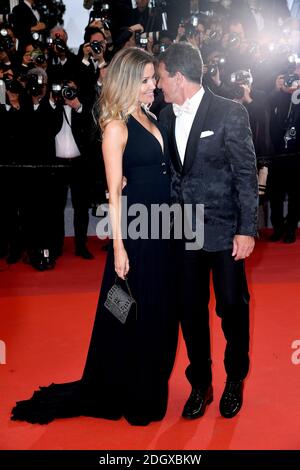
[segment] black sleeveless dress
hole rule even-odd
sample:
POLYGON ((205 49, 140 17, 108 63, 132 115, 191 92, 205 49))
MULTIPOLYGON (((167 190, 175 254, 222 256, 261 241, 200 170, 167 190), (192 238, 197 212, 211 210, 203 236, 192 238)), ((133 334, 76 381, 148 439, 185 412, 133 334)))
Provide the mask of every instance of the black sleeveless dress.
MULTIPOLYGON (((127 200, 127 210, 135 204, 141 204, 149 211, 141 217, 143 227, 140 238, 130 236, 134 227, 139 230, 135 215, 128 218, 125 228, 130 233, 124 239, 124 244, 128 254, 130 266, 128 281, 133 295, 137 303, 137 317, 132 309, 124 326, 104 306, 108 291, 115 282, 114 261, 112 243, 109 250, 87 359, 81 380, 74 382, 40 387, 29 400, 18 402, 12 411, 11 419, 43 424, 58 418, 71 417, 83 415, 117 420, 123 416, 133 425, 146 425, 153 421, 161 420, 166 413, 168 393, 168 380, 173 366, 177 344, 178 323, 174 305, 171 300, 172 270, 169 239, 162 239, 161 234, 146 238, 145 228, 148 224, 148 235, 157 231, 150 219, 151 208, 156 208, 162 204, 170 205, 170 181, 167 139, 162 128, 159 128, 164 140, 164 150, 158 140, 131 115, 128 122, 128 138, 123 157, 123 173, 127 180, 123 193, 127 200)), ((158 128, 158 123, 153 121, 158 128)))

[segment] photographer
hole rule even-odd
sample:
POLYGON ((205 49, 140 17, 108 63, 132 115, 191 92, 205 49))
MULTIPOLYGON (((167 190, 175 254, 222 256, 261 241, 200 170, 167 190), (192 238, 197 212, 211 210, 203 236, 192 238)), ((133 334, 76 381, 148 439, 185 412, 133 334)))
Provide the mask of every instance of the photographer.
POLYGON ((295 63, 293 74, 290 68, 284 73, 278 75, 275 82, 275 88, 270 96, 271 114, 271 125, 270 129, 272 142, 274 147, 275 154, 269 166, 268 187, 271 210, 271 220, 273 227, 273 233, 270 238, 271 241, 278 241, 282 239, 286 243, 293 243, 296 239, 296 230, 298 223, 300 212, 300 191, 299 187, 300 171, 300 160, 299 156, 288 155, 299 152, 300 146, 300 108, 299 104, 300 82, 300 63, 295 63), (286 218, 284 218, 284 202, 287 194, 288 200, 288 212, 286 218), (283 154, 283 157, 276 157, 283 154))
POLYGON ((55 211, 55 219, 52 237, 55 244, 56 257, 62 254, 64 238, 64 212, 67 198, 68 188, 70 188, 74 215, 75 247, 75 254, 89 260, 94 258, 87 248, 87 233, 89 218, 89 180, 88 163, 90 143, 88 138, 91 125, 91 117, 90 108, 79 100, 79 92, 76 83, 70 79, 63 82, 52 84, 52 89, 50 95, 50 105, 55 111, 57 128, 59 129, 55 137, 55 143, 56 163, 66 165, 66 169, 57 173, 56 186, 56 194, 54 203, 55 211))
POLYGON ((46 24, 40 21, 40 15, 34 7, 34 0, 21 0, 19 4, 13 8, 12 13, 12 21, 14 28, 15 34, 19 41, 19 48, 23 48, 26 43, 30 40, 31 34, 33 32, 44 32, 46 29, 46 24))
POLYGON ((270 115, 266 96, 264 92, 253 87, 253 78, 250 70, 240 70, 231 74, 231 81, 228 88, 229 98, 245 106, 248 112, 249 116, 250 125, 252 132, 253 141, 257 158, 270 155, 271 151, 271 145, 269 131, 270 115))
POLYGON ((162 18, 162 11, 160 7, 150 8, 149 5, 149 0, 136 0, 137 8, 133 9, 129 26, 138 24, 142 25, 144 32, 151 32, 160 31, 163 29, 162 18))
POLYGON ((49 103, 47 86, 48 80, 46 72, 40 68, 33 68, 28 71, 25 82, 27 92, 31 103, 28 110, 29 133, 32 137, 23 143, 26 156, 26 163, 32 166, 28 168, 24 168, 23 173, 27 189, 24 195, 26 244, 29 263, 36 269, 40 271, 52 269, 55 265, 51 235, 54 220, 55 182, 55 171, 46 166, 55 161, 55 136, 59 129, 56 122, 55 113, 49 103))
POLYGON ((12 70, 6 69, 2 67, 0 70, 0 77, 5 85, 5 102, 0 104, 0 125, 2 138, 1 141, 1 155, 0 164, 9 165, 9 168, 1 167, 0 192, 0 211, 2 223, 2 227, 0 235, 0 256, 3 257, 7 255, 7 263, 12 264, 18 262, 22 256, 25 244, 24 221, 24 196, 26 193, 26 182, 21 171, 16 167, 26 161, 26 153, 24 149, 24 145, 28 138, 28 103, 22 86, 18 80, 14 77, 12 70))
POLYGON ((0 24, 0 65, 4 65, 8 68, 14 69, 16 65, 17 60, 16 53, 16 38, 10 26, 4 23, 0 24))
POLYGON ((50 33, 50 37, 48 42, 49 46, 48 68, 47 71, 50 84, 51 83, 64 80, 70 77, 77 77, 78 71, 79 62, 76 55, 69 49, 67 44, 68 38, 68 33, 61 27, 59 26, 52 29, 50 33))
POLYGON ((87 27, 84 36, 84 44, 80 46, 78 54, 78 62, 80 63, 79 72, 79 78, 80 88, 85 98, 89 100, 92 106, 95 97, 97 80, 99 80, 101 69, 106 66, 105 54, 106 50, 106 42, 104 34, 99 28, 87 27))

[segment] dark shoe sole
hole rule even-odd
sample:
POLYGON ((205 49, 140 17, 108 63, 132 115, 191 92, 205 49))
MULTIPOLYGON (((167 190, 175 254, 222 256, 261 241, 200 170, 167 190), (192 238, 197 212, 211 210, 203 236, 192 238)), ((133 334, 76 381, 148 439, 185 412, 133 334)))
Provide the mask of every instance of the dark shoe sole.
POLYGON ((221 409, 219 409, 221 416, 227 419, 230 419, 234 417, 238 414, 242 407, 242 402, 241 405, 232 413, 228 415, 229 414, 226 414, 222 413, 221 409))

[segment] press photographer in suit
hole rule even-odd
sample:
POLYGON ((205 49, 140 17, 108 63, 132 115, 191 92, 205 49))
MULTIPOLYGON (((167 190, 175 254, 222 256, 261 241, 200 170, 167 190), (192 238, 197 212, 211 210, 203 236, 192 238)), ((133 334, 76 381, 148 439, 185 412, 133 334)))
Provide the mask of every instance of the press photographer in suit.
POLYGON ((40 16, 38 12, 34 7, 34 0, 21 0, 18 5, 13 8, 12 13, 12 20, 16 36, 19 40, 19 49, 22 49, 27 42, 30 41, 31 33, 36 32, 41 32, 45 31, 46 27, 45 23, 40 21, 40 16))
POLYGON ((226 341, 224 363, 227 376, 226 384, 220 403, 220 414, 228 419, 235 416, 242 406, 243 394, 243 382, 249 370, 249 300, 244 261, 252 253, 257 227, 258 190, 255 155, 247 111, 242 105, 215 95, 208 89, 202 88, 202 60, 199 50, 187 43, 178 43, 170 46, 160 57, 158 87, 162 89, 166 103, 173 103, 162 110, 160 120, 166 127, 170 137, 172 184, 172 201, 184 207, 189 203, 193 208, 193 232, 197 204, 204 204, 204 246, 190 251, 183 236, 180 240, 174 239, 174 255, 177 261, 178 287, 180 294, 180 313, 181 325, 190 363, 186 370, 186 375, 192 387, 192 391, 183 411, 183 417, 191 420, 203 415, 206 407, 213 399, 209 320, 210 271, 212 272, 216 302, 216 311, 222 322, 222 328, 226 341))
POLYGON ((89 138, 91 126, 91 116, 90 107, 81 102, 81 98, 77 85, 74 80, 69 79, 60 83, 53 83, 50 95, 50 105, 56 112, 56 127, 58 131, 55 137, 56 157, 56 163, 66 165, 66 169, 58 172, 56 183, 56 198, 54 205, 56 212, 52 238, 55 244, 56 257, 62 255, 64 238, 64 212, 67 199, 68 188, 70 188, 73 208, 74 210, 75 255, 91 261, 94 257, 87 248, 87 234, 89 219, 90 192, 89 187, 89 167, 88 162, 90 145, 89 138))

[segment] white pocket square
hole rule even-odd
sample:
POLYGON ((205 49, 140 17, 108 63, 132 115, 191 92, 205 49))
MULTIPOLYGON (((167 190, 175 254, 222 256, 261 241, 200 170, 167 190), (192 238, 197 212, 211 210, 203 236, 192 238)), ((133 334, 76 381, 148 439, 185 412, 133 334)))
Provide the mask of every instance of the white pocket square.
POLYGON ((201 132, 200 138, 204 138, 215 134, 213 133, 215 132, 208 130, 206 131, 201 132))

